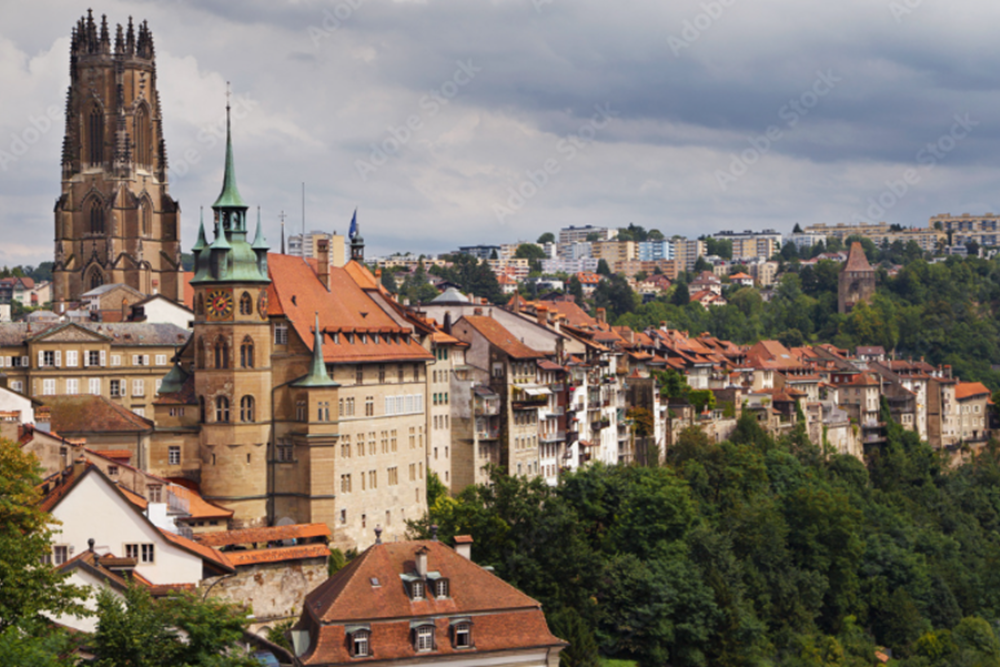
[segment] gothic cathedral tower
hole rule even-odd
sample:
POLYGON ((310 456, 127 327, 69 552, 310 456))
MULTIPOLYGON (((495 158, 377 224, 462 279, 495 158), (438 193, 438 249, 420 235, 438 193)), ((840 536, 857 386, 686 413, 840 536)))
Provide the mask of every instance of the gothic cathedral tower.
POLYGON ((195 247, 195 275, 191 282, 195 290, 195 318, 192 342, 195 352, 195 389, 200 405, 201 492, 203 496, 235 511, 234 519, 239 527, 263 526, 267 518, 267 444, 269 440, 272 391, 271 363, 272 343, 268 311, 268 246, 263 237, 259 215, 255 239, 248 243, 247 207, 237 189, 227 103, 227 141, 223 189, 213 205, 214 241, 207 243, 203 220, 195 247))
POLYGON ((162 114, 157 88, 153 38, 145 23, 135 28, 130 18, 126 31, 118 24, 113 49, 105 16, 98 27, 89 11, 73 30, 70 53, 70 84, 67 96, 66 125, 62 156, 62 193, 55 206, 55 254, 53 303, 58 313, 86 292, 105 283, 124 283, 148 295, 158 293, 177 301, 183 301, 179 206, 168 194, 166 149, 162 134, 162 114))

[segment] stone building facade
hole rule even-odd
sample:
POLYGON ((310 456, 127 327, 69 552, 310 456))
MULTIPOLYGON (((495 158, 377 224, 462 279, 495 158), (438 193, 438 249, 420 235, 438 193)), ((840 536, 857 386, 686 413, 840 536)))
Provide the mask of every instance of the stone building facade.
POLYGON ((876 287, 876 273, 867 260, 861 242, 854 242, 851 247, 847 261, 841 271, 839 277, 838 304, 838 311, 842 314, 850 312, 854 306, 861 302, 870 302, 874 296, 876 287))
POLYGON ((113 43, 105 17, 98 26, 89 11, 73 29, 70 52, 70 84, 67 96, 65 136, 62 157, 62 192, 55 205, 55 263, 53 271, 53 308, 60 313, 85 292, 104 284, 124 283, 147 295, 161 293, 178 302, 183 298, 179 205, 168 193, 166 149, 162 131, 162 113, 157 87, 153 37, 146 24, 118 26, 113 43))

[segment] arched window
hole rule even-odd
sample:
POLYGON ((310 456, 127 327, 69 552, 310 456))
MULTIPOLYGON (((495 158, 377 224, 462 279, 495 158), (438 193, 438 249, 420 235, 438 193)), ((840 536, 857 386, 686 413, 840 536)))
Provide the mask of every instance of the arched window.
POLYGON ((240 350, 240 364, 242 368, 254 368, 254 345, 252 339, 247 335, 243 340, 240 350))
POLYGON ((244 292, 240 298, 240 315, 253 315, 253 300, 248 292, 244 292))
POLYGON ((105 230, 104 219, 104 209, 102 203, 98 200, 95 199, 90 205, 90 232, 94 234, 103 234, 105 230))
POLYGON ((144 201, 140 206, 140 210, 139 212, 140 216, 141 234, 144 236, 149 236, 151 232, 152 220, 152 206, 148 201, 144 201))
POLYGON ((91 110, 88 124, 89 163, 94 166, 100 166, 103 162, 104 126, 104 119, 102 111, 95 105, 91 110))
POLYGON ((215 360, 215 369, 225 369, 229 367, 228 349, 228 345, 223 337, 220 336, 216 341, 214 348, 215 360))
POLYGON ((103 275, 100 270, 95 269, 91 274, 90 281, 90 289, 94 289, 103 285, 103 275))
POLYGON ((242 398, 240 404, 240 420, 243 422, 255 422, 255 401, 253 396, 247 395, 242 398))
POLYGON ((230 420, 230 413, 229 415, 230 405, 229 400, 224 396, 217 396, 215 402, 216 416, 215 421, 219 423, 228 423, 230 420))
POLYGON ((138 165, 148 166, 151 162, 150 139, 148 135, 149 131, 149 122, 144 108, 140 107, 135 113, 134 124, 134 128, 135 160, 138 165))

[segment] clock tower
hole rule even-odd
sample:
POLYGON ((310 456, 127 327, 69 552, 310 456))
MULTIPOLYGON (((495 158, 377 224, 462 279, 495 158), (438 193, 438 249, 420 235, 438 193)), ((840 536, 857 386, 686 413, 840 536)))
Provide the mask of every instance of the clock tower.
POLYGON ((212 206, 214 240, 208 244, 202 219, 195 247, 195 275, 191 282, 195 292, 195 315, 193 341, 195 361, 195 389, 200 407, 201 495, 234 510, 236 527, 264 525, 267 515, 267 460, 272 394, 271 362, 272 342, 268 311, 268 292, 267 245, 262 233, 259 211, 255 239, 248 242, 247 206, 237 189, 227 103, 227 137, 224 179, 221 193, 212 206))

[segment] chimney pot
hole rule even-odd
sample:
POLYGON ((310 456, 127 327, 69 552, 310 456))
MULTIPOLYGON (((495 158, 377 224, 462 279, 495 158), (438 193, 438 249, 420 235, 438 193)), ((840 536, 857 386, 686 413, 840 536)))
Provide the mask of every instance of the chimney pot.
POLYGON ((468 535, 458 535, 454 537, 455 545, 455 550, 457 554, 471 561, 471 550, 473 542, 472 536, 468 535))

